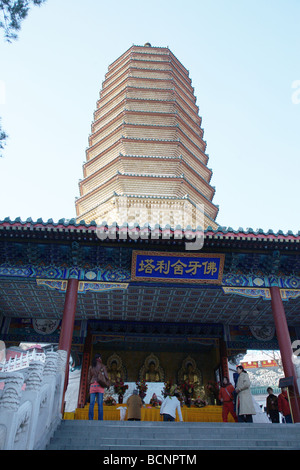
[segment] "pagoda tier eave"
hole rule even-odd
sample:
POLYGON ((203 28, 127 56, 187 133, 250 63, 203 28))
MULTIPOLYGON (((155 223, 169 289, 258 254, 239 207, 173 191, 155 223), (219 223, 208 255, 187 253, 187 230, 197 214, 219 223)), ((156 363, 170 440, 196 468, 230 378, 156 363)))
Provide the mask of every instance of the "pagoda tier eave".
MULTIPOLYGON (((128 155, 128 153, 122 153, 122 151, 118 152, 117 149, 122 143, 126 139, 121 139, 113 144, 102 152, 96 156, 89 160, 83 164, 84 177, 87 177, 87 170, 90 166, 94 164, 106 155, 109 155, 114 148, 118 153, 118 155, 128 155)), ((181 151, 184 150, 195 163, 199 165, 199 168, 202 168, 203 173, 207 175, 207 180, 203 176, 201 177, 209 183, 212 176, 212 170, 208 168, 205 164, 192 153, 187 150, 180 142, 176 142, 177 146, 181 151)), ((185 156, 181 152, 177 156, 176 154, 172 155, 153 155, 143 154, 145 155, 135 154, 131 153, 130 155, 140 157, 138 156, 153 158, 181 158, 185 159, 185 156)))
MULTIPOLYGON (((155 117, 153 116, 161 117, 161 116, 165 117, 176 118, 180 123, 183 127, 188 128, 189 132, 193 133, 197 138, 203 139, 204 130, 198 125, 199 134, 197 134, 195 130, 185 121, 176 113, 169 113, 154 111, 137 111, 121 109, 119 113, 116 116, 94 132, 94 128, 98 126, 94 122, 92 128, 92 133, 90 134, 89 139, 95 137, 106 130, 125 116, 148 116, 155 117)), ((130 124, 137 125, 139 124, 128 123, 124 122, 124 124, 130 124)), ((169 126, 164 126, 156 125, 159 127, 171 127, 169 126)))
MULTIPOLYGON (((172 70, 168 71, 168 74, 174 76, 171 78, 143 77, 135 76, 131 74, 129 76, 129 67, 124 73, 115 80, 108 85, 102 88, 99 99, 97 102, 97 104, 105 97, 107 97, 114 92, 116 92, 119 88, 134 87, 134 85, 126 85, 126 82, 135 81, 137 80, 141 83, 145 82, 150 83, 156 84, 163 83, 169 83, 171 87, 159 87, 141 86, 137 88, 144 88, 156 90, 172 90, 176 86, 182 91, 194 105, 196 101, 196 97, 193 93, 194 89, 183 91, 181 86, 184 86, 181 81, 179 85, 176 80, 179 80, 173 72, 172 70)), ((134 70, 142 70, 136 68, 134 70)))
MULTIPOLYGON (((175 131, 176 135, 178 132, 183 137, 188 140, 189 144, 193 147, 203 155, 207 157, 205 153, 206 144, 199 135, 196 142, 192 141, 190 137, 177 125, 167 125, 165 126, 152 124, 130 123, 122 122, 109 133, 102 138, 98 141, 91 145, 88 150, 93 151, 99 145, 112 137, 120 131, 120 129, 137 129, 139 128, 143 130, 147 129, 157 131, 157 130, 166 131, 168 130, 175 131)), ((97 132, 97 134, 93 134, 89 139, 93 139, 102 132, 97 132)), ((129 136, 124 136, 124 138, 129 139, 136 139, 136 137, 127 135, 129 136)), ((165 139, 160 139, 154 138, 150 140, 167 140, 165 139)), ((149 140, 149 138, 142 139, 139 140, 149 140)))
POLYGON ((164 160, 167 162, 173 161, 179 164, 183 165, 183 167, 187 169, 193 173, 195 177, 200 179, 201 183, 205 186, 206 190, 211 192, 211 199, 214 197, 215 189, 206 180, 180 156, 168 157, 145 156, 129 155, 122 155, 118 154, 115 158, 105 165, 79 182, 79 186, 81 195, 83 186, 90 181, 95 177, 99 176, 103 173, 109 168, 117 165, 117 163, 128 160, 135 161, 139 161, 145 162, 147 159, 147 162, 151 161, 157 165, 157 162, 164 160))
MULTIPOLYGON (((106 91, 113 87, 121 80, 125 77, 137 78, 141 78, 143 80, 154 80, 154 78, 146 76, 142 77, 135 76, 130 74, 134 73, 138 73, 144 72, 151 75, 153 73, 157 74, 164 75, 172 76, 173 77, 168 79, 174 81, 174 79, 180 81, 180 85, 185 87, 188 93, 194 93, 194 88, 188 80, 183 80, 181 75, 178 75, 174 69, 154 69, 144 68, 133 66, 129 63, 125 63, 124 66, 124 71, 120 74, 121 73, 116 74, 115 79, 112 75, 109 80, 104 80, 102 91, 106 91)), ((166 79, 160 78, 156 78, 156 80, 164 80, 166 79)), ((101 91, 100 94, 101 97, 101 91)))
MULTIPOLYGON (((166 139, 148 139, 138 138, 126 137, 124 136, 120 138, 110 146, 105 149, 99 154, 94 156, 87 160, 87 163, 99 157, 105 152, 119 144, 126 143, 135 143, 137 142, 147 144, 152 143, 150 144, 158 143, 161 145, 172 145, 184 150, 190 155, 194 156, 194 157, 198 162, 202 163, 203 166, 207 168, 208 156, 199 149, 199 153, 204 161, 203 161, 196 155, 187 148, 180 140, 166 139)), ((87 156, 90 150, 91 149, 87 149, 87 156)))
POLYGON ((141 46, 132 46, 110 65, 108 67, 108 71, 105 75, 106 79, 116 71, 121 68, 125 61, 128 61, 128 57, 134 60, 141 62, 145 62, 149 65, 149 61, 145 60, 145 55, 151 55, 156 58, 161 57, 161 58, 165 57, 165 61, 159 60, 151 60, 151 63, 160 63, 165 62, 174 63, 178 67, 185 78, 190 81, 189 72, 181 63, 177 58, 170 50, 169 48, 163 48, 165 52, 157 54, 153 51, 157 50, 162 51, 161 48, 150 47, 147 51, 141 51, 141 46), (137 58, 139 56, 142 58, 137 58))
POLYGON ((195 122, 199 122, 200 118, 198 114, 199 110, 198 106, 194 104, 194 110, 175 90, 148 88, 139 88, 130 86, 125 88, 121 89, 118 94, 114 95, 110 100, 106 101, 105 98, 102 98, 101 103, 101 108, 99 105, 99 101, 97 108, 94 113, 94 117, 95 121, 98 120, 97 114, 102 111, 106 108, 110 109, 116 106, 120 101, 132 99, 133 100, 147 103, 148 102, 156 102, 160 103, 164 102, 171 103, 175 103, 195 122), (132 92, 137 90, 142 94, 152 92, 154 96, 151 97, 147 96, 127 96, 127 92, 132 92), (168 96, 160 98, 156 95, 160 94, 164 95, 168 94, 168 96), (188 114, 185 110, 186 106, 189 110, 188 114))
MULTIPOLYGON (((150 92, 148 91, 154 92, 158 94, 168 92, 175 95, 185 103, 190 109, 191 113, 195 113, 197 115, 199 111, 199 107, 193 102, 191 104, 187 103, 186 98, 181 96, 176 89, 176 87, 179 88, 175 82, 175 86, 171 88, 158 88, 144 87, 140 87, 132 85, 128 85, 120 89, 120 91, 112 98, 107 102, 105 102, 107 95, 99 99, 97 103, 97 110, 99 109, 101 104, 105 105, 116 97, 123 92, 137 91, 142 92, 150 92)), ((129 80, 132 77, 128 77, 129 80)), ((150 99, 155 99, 154 97, 150 99)))
MULTIPOLYGON (((104 183, 98 186, 85 195, 78 198, 75 202, 76 210, 79 205, 87 200, 89 200, 97 194, 101 195, 104 188, 110 186, 114 182, 120 180, 131 180, 136 179, 142 181, 150 181, 154 179, 160 180, 164 179, 170 181, 175 181, 180 182, 187 186, 187 193, 195 195, 195 204, 201 205, 202 204, 209 208, 212 214, 207 213, 207 208, 204 212, 213 220, 216 218, 219 208, 215 205, 201 193, 192 186, 185 178, 181 176, 177 177, 173 176, 166 177, 159 175, 142 175, 118 174, 113 176, 108 180, 104 183)), ((91 204, 90 209, 92 210, 95 206, 91 204)), ((101 204, 102 200, 101 202, 96 204, 97 206, 101 204)), ((168 196, 173 196, 176 194, 171 194, 168 196)))
MULTIPOLYGON (((109 115, 114 113, 116 109, 120 109, 120 113, 138 113, 148 115, 153 115, 178 116, 181 120, 185 122, 190 129, 194 129, 194 125, 198 129, 203 133, 201 126, 202 121, 201 117, 197 115, 197 122, 188 115, 183 108, 182 108, 174 101, 170 101, 164 100, 163 102, 166 104, 170 104, 176 108, 180 108, 180 110, 185 116, 188 120, 183 120, 177 111, 172 112, 168 111, 166 112, 162 111, 144 110, 131 110, 124 107, 128 103, 137 101, 138 102, 142 101, 136 98, 130 98, 126 97, 114 108, 109 110, 106 114, 99 117, 92 123, 92 129, 98 126, 99 122, 106 120, 109 115), (193 126, 189 124, 191 120, 193 126)), ((161 103, 161 100, 144 100, 153 103, 161 103)), ((107 122, 107 124, 113 121, 114 118, 107 122)), ((98 111, 96 110, 94 114, 98 111)))
POLYGON ((102 102, 107 99, 110 100, 119 93, 123 91, 136 90, 149 90, 157 92, 163 92, 170 91, 178 94, 178 96, 185 100, 186 104, 190 107, 193 112, 198 113, 199 109, 196 103, 196 98, 193 94, 192 97, 188 96, 186 92, 182 90, 182 86, 179 86, 176 82, 176 80, 167 79, 161 80, 163 79, 145 78, 131 76, 127 76, 120 83, 109 91, 105 88, 101 90, 100 97, 96 104, 98 110, 100 107, 102 102), (145 81, 147 82, 151 82, 155 81, 156 83, 159 81, 164 82, 162 83, 170 82, 170 87, 160 87, 138 86, 129 83, 128 82, 132 82, 137 81, 141 82, 145 81), (182 97, 181 92, 183 95, 182 97), (190 103, 189 105, 188 100, 190 103))

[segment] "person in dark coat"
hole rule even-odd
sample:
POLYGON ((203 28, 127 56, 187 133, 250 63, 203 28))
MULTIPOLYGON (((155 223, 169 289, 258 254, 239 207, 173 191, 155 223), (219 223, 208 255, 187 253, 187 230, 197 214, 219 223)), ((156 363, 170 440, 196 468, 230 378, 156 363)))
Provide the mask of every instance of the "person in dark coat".
POLYGON ((269 394, 266 400, 266 412, 268 416, 269 416, 272 423, 279 423, 279 422, 278 399, 276 395, 273 394, 273 390, 270 386, 267 389, 268 394, 269 394))

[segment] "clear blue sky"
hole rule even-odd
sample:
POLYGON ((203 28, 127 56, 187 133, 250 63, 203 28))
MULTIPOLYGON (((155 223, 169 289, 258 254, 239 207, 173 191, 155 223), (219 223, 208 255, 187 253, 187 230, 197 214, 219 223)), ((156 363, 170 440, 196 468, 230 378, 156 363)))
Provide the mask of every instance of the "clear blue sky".
POLYGON ((247 227, 298 232, 300 228, 299 218, 300 96, 300 32, 300 2, 296 0, 226 0, 202 1, 154 0, 147 2, 133 0, 108 2, 100 0, 49 0, 41 8, 33 7, 22 26, 18 40, 10 45, 0 41, 0 114, 3 126, 9 137, 0 166, 0 219, 17 217, 48 220, 75 217, 75 197, 79 195, 78 181, 82 176, 82 169, 96 103, 108 66, 133 44, 142 45, 148 41, 155 46, 168 46, 189 71, 195 91, 209 156, 208 166, 213 170, 212 184, 217 188, 214 201, 220 208, 217 223, 232 228, 247 227))

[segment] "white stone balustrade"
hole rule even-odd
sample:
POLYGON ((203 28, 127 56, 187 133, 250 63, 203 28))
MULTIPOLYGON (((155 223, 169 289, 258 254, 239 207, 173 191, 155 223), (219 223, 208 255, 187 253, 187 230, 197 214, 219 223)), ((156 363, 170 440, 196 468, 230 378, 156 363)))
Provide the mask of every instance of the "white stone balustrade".
POLYGON ((35 350, 31 350, 20 354, 20 356, 10 357, 8 361, 4 362, 2 365, 0 362, 0 372, 10 372, 15 371, 26 368, 29 366, 30 362, 35 361, 39 361, 44 362, 45 360, 45 353, 43 352, 38 352, 35 350))
POLYGON ((44 449, 62 419, 61 410, 65 375, 66 351, 48 352, 44 362, 38 360, 30 363, 28 368, 18 372, 0 372, 0 382, 5 385, 0 392, 0 450, 35 450, 44 449))

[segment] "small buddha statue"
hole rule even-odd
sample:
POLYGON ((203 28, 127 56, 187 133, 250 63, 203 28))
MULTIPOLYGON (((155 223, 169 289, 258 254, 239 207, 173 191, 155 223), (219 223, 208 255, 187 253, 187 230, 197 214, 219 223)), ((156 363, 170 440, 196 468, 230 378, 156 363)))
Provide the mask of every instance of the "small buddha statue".
POLYGON ((110 367, 108 371, 108 375, 110 380, 111 385, 115 384, 118 381, 122 380, 122 375, 121 371, 117 368, 117 363, 116 361, 112 361, 110 367))
POLYGON ((146 371, 145 376, 145 380, 149 382, 159 382, 160 380, 160 376, 158 372, 155 368, 155 364, 154 362, 150 362, 149 365, 149 369, 146 371))
POLYGON ((199 379, 197 375, 194 370, 193 366, 190 362, 187 366, 186 371, 183 377, 184 377, 184 380, 194 385, 199 384, 199 379))
POLYGON ((188 363, 186 367, 186 370, 183 376, 184 381, 189 383, 193 385, 193 391, 192 398, 197 398, 195 397, 203 396, 202 395, 199 376, 197 374, 192 364, 188 363))

